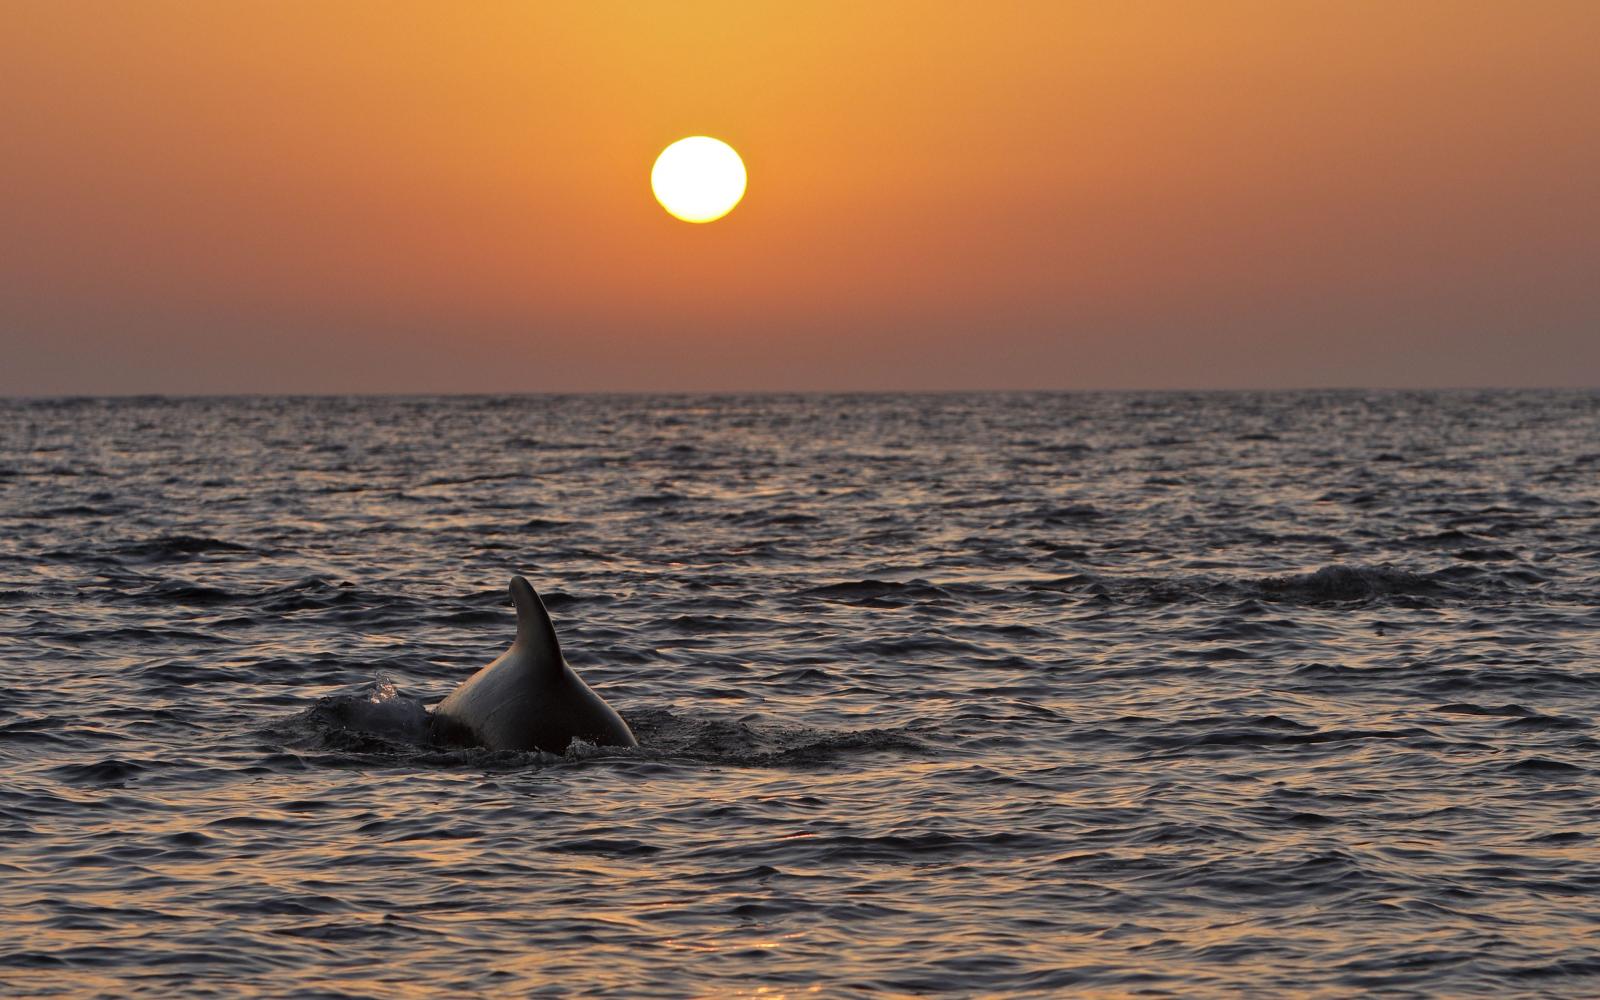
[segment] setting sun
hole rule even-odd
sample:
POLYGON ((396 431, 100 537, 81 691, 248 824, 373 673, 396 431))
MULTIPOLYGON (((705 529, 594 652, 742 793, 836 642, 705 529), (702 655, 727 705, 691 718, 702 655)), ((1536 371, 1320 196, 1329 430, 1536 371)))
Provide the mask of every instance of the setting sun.
POLYGON ((747 179, 745 167, 737 152, 720 140, 705 136, 693 136, 676 141, 664 149, 655 162, 651 175, 651 185, 656 198, 669 213, 681 220, 694 223, 711 222, 727 214, 739 203, 745 191, 747 179))

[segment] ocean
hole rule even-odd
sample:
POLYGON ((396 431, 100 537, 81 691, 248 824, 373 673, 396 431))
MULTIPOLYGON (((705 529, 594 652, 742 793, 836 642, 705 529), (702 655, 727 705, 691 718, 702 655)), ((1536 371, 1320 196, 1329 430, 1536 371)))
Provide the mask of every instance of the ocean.
POLYGON ((1600 392, 1342 392, 1247 393, 15 399, 0 401, 0 988, 8 997, 827 996, 1596 996, 1600 977, 1600 392), (524 754, 434 745, 421 712, 508 646, 516 629, 505 586, 520 573, 545 597, 570 663, 631 725, 641 746, 524 754))

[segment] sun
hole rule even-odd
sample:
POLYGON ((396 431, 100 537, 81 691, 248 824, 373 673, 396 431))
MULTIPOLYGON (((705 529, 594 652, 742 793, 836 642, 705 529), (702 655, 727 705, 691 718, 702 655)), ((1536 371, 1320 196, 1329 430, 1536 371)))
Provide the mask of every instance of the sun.
POLYGON ((666 211, 681 220, 693 223, 707 223, 723 217, 737 205, 745 193, 747 180, 745 167, 737 152, 724 142, 708 136, 692 136, 673 142, 660 153, 651 172, 651 185, 655 196, 666 211))

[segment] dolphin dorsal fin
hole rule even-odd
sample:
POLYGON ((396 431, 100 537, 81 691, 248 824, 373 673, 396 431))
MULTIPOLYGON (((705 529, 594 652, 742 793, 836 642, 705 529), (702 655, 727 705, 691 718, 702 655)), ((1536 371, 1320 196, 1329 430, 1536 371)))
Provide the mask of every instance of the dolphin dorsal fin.
POLYGON ((535 656, 538 663, 548 669, 559 669, 564 662, 554 626, 542 601, 524 577, 517 576, 512 579, 509 589, 517 615, 517 635, 515 644, 526 649, 535 656))

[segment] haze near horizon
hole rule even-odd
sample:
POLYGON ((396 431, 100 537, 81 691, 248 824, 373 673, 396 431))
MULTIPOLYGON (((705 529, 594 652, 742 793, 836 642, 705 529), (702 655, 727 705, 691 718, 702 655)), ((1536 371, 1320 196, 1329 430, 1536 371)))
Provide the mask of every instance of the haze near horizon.
POLYGON ((348 3, 71 5, 11 0, 0 11, 0 388, 2 394, 663 390, 1573 386, 1600 385, 1600 163, 1599 5, 1577 2, 1494 3, 932 4, 490 4, 348 3), (650 165, 667 144, 693 134, 724 139, 745 159, 750 186, 735 212, 704 226, 675 221, 651 195, 650 165))

